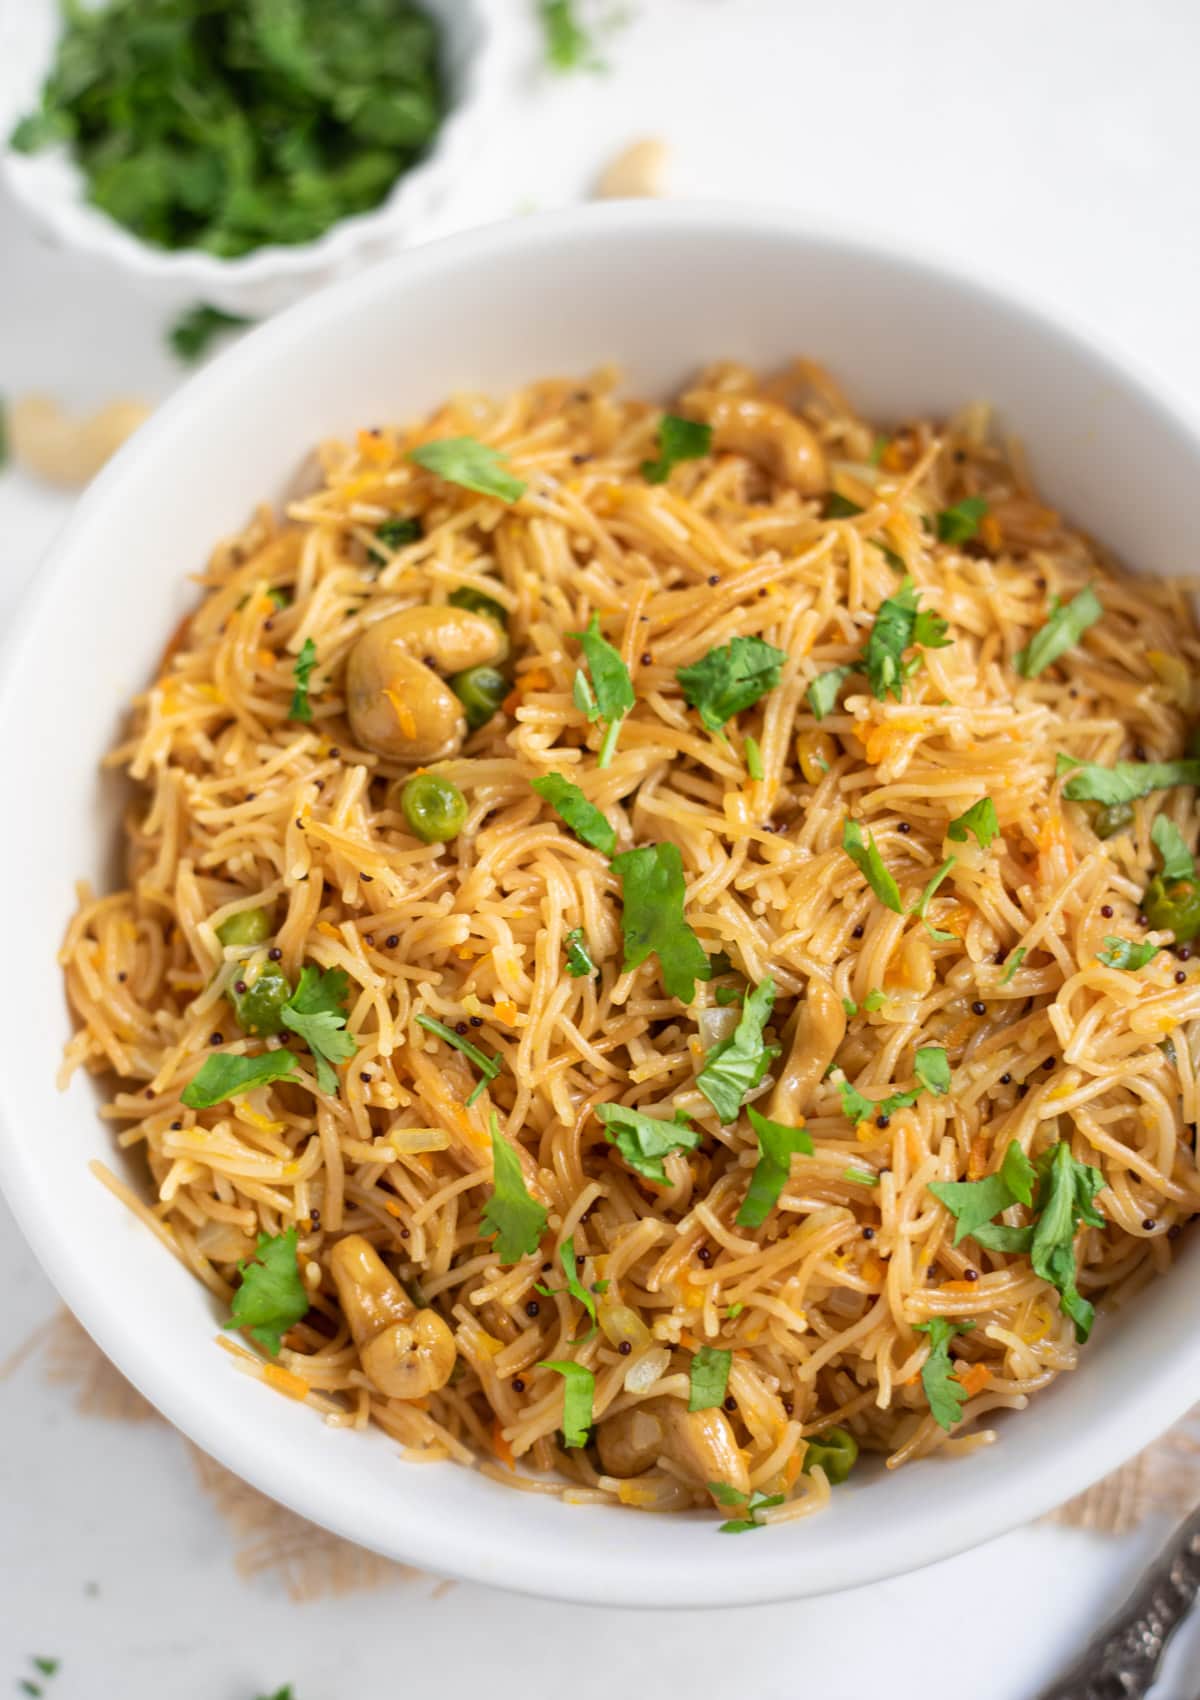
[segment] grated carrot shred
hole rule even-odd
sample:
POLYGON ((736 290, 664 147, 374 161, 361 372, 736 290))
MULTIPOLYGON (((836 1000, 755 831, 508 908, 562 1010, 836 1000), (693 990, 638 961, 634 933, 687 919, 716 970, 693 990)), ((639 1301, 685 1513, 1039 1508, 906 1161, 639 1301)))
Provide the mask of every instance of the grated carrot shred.
POLYGON ((973 1397, 989 1385, 992 1379, 992 1374, 989 1368, 980 1362, 964 1368, 960 1366, 956 1378, 969 1397, 973 1397))
POLYGON ((516 1461, 510 1444, 504 1434, 499 1418, 495 1418, 493 1423, 492 1438, 492 1446, 494 1454, 503 1465, 512 1472, 516 1473, 516 1461))
POLYGON ((986 1174, 990 1151, 990 1142, 986 1135, 979 1134, 972 1140, 968 1157, 968 1180, 976 1181, 986 1174))
POLYGON ((263 1368, 263 1380, 272 1388, 290 1398, 299 1401, 306 1399, 311 1385, 303 1378, 276 1364, 266 1364, 263 1368))

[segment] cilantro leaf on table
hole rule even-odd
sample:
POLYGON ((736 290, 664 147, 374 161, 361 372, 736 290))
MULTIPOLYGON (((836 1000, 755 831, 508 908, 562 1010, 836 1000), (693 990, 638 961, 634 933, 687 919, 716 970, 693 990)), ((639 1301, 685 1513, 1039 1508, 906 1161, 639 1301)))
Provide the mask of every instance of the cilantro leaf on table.
POLYGON ((707 730, 720 734, 729 719, 755 703, 779 684, 780 670, 787 657, 785 652, 757 637, 735 636, 728 644, 711 649, 692 665, 678 669, 675 676, 689 705, 695 708, 707 730))
POLYGON ((493 1190, 481 1215, 481 1228, 495 1235, 494 1248, 501 1265, 512 1265, 538 1250, 548 1217, 548 1211, 531 1196, 526 1187, 521 1162, 514 1148, 501 1134, 497 1115, 493 1111, 489 1120, 494 1167, 493 1190))
POLYGON ((1029 642, 1014 658, 1014 667, 1027 678, 1035 677, 1077 644, 1085 631, 1103 617, 1104 608, 1092 587, 1088 586, 1064 606, 1056 600, 1047 621, 1031 638, 1029 642))
POLYGON ((938 512, 936 518, 936 530, 939 541, 950 543, 960 543, 970 540, 976 535, 981 521, 988 512, 988 502, 981 497, 965 497, 955 504, 938 512))
POLYGON ((538 0, 538 15, 542 30, 546 59, 551 69, 559 73, 567 73, 579 70, 598 71, 605 69, 603 61, 598 57, 594 40, 578 18, 574 0, 538 0))
POLYGON ((573 686, 573 701, 591 722, 604 722, 605 733, 597 759, 598 768, 606 768, 611 762, 622 722, 635 703, 636 698, 629 672, 617 649, 602 636, 597 615, 593 614, 585 631, 569 633, 582 646, 588 670, 578 669, 573 686))
POLYGON ((928 1334, 930 1341, 930 1352, 920 1372, 922 1383, 932 1415, 939 1426, 948 1431, 960 1420, 963 1406, 969 1397, 956 1372, 956 1364, 949 1356, 949 1343, 956 1334, 970 1332, 975 1323, 955 1321, 942 1317, 934 1317, 923 1323, 914 1324, 915 1331, 928 1334))
POLYGON ((814 1149, 812 1139, 802 1126, 792 1127, 772 1121, 749 1105, 747 1111, 748 1119, 757 1135, 760 1153, 747 1193, 735 1219, 737 1226, 755 1228, 761 1226, 775 1206, 789 1178, 791 1156, 798 1154, 811 1155, 814 1149))
POLYGON ((569 1448, 580 1448, 586 1445, 593 1420, 595 1377, 592 1371, 571 1360, 546 1360, 538 1363, 537 1367, 552 1370, 564 1378, 564 1399, 562 1427, 565 1445, 569 1448))
POLYGON ((1067 776, 1062 788, 1063 796, 1072 801, 1095 801, 1108 806, 1134 801, 1155 791, 1182 786, 1200 786, 1200 759, 1189 758, 1160 762, 1134 762, 1120 761, 1109 767, 1098 764, 1082 763, 1061 753, 1057 758, 1056 771, 1067 776))
POLYGON ((732 1361, 732 1350, 702 1346, 693 1354, 689 1374, 689 1393, 688 1410, 692 1413, 721 1406, 724 1400, 732 1361))
POLYGON ((208 1056, 197 1073, 181 1093, 181 1102, 190 1109, 210 1108, 220 1102, 245 1094, 258 1086, 294 1077, 296 1070, 296 1059, 288 1049, 280 1049, 252 1057, 215 1052, 208 1056))
POLYGON ((968 833, 974 836, 980 848, 987 850, 998 834, 999 826, 995 804, 989 796, 985 796, 948 824, 946 837, 955 842, 966 842, 968 833))
POLYGON ((1146 941, 1136 942, 1113 935, 1107 935, 1104 940, 1104 948, 1097 953, 1098 960, 1107 967, 1135 972, 1146 966, 1159 953, 1160 947, 1146 941))
POLYGON ((590 953, 583 928, 579 927, 569 930, 565 937, 566 965, 568 975, 573 978, 589 977, 597 972, 597 967, 590 953))
POLYGON ((417 446, 408 453, 411 461, 446 481, 478 494, 490 496, 510 504, 519 500, 527 488, 526 483, 514 474, 497 448, 468 435, 433 440, 417 446))
POLYGON ((298 1233, 295 1226, 278 1235, 259 1233, 252 1259, 238 1262, 241 1281, 233 1296, 227 1329, 244 1329, 274 1357, 280 1351, 282 1335, 309 1311, 310 1301, 297 1264, 298 1233))
POLYGON ((469 1109, 482 1094, 488 1084, 500 1074, 504 1063, 498 1055, 489 1056, 450 1026, 421 1012, 414 1019, 424 1029, 442 1039, 466 1057, 479 1071, 481 1077, 465 1102, 469 1109))
POLYGON ((357 1052, 357 1041, 346 1029, 349 982, 346 973, 338 968, 323 970, 310 963, 303 967, 296 988, 281 1010, 282 1022, 307 1043, 315 1061, 319 1089, 328 1094, 337 1093, 338 1083, 334 1066, 348 1061, 357 1052))
POLYGON ((624 943, 624 970, 638 968, 652 953, 658 956, 664 989, 685 1004, 694 998, 696 980, 709 980, 712 971, 709 960, 684 915, 686 889, 681 852, 674 843, 664 843, 640 847, 621 854, 612 859, 611 867, 621 881, 623 905, 621 921, 624 943))
POLYGON ((628 1165, 646 1178, 665 1185, 668 1179, 663 1164, 663 1158, 675 1150, 695 1150, 701 1142, 701 1133, 692 1127, 683 1112, 677 1111, 672 1121, 654 1117, 626 1106, 605 1102, 596 1107, 596 1116, 605 1128, 606 1138, 618 1149, 628 1165))
POLYGON ((1167 882, 1194 877, 1196 871, 1194 859, 1180 830, 1166 813, 1155 817, 1150 838, 1162 857, 1161 877, 1167 882))
POLYGON ((309 696, 309 683, 311 675, 317 664, 317 650, 312 638, 308 637, 304 641, 294 663, 293 672, 295 687, 288 714, 290 721, 311 722, 313 717, 309 696))
POLYGON ((772 1010, 775 994, 774 980, 768 977, 744 999, 741 1019, 730 1037, 713 1046, 696 1078, 697 1088, 716 1111, 723 1124, 735 1120, 746 1094, 761 1082, 773 1058, 779 1054, 778 1047, 765 1045, 763 1032, 772 1010))
POLYGON ((847 817, 843 825, 842 848, 862 873, 878 899, 889 909, 898 915, 904 912, 896 881, 886 867, 872 835, 864 833, 859 823, 847 817))
POLYGON ((710 452, 712 437, 712 426, 665 413, 660 422, 658 434, 658 459, 644 461, 640 469, 647 482, 657 484, 665 482, 673 468, 682 462, 705 457, 710 452))
POLYGON ((903 661, 904 652, 910 647, 935 648, 946 647, 952 640, 947 637, 947 622, 932 611, 919 609, 920 593, 911 578, 906 577, 899 591, 880 605, 863 651, 862 664, 867 674, 872 693, 878 700, 885 700, 890 695, 900 701, 904 683, 917 663, 903 661))
POLYGON ((616 845, 616 832, 601 810, 588 800, 581 789, 556 772, 531 780, 531 788, 554 809, 571 830, 582 842, 608 856, 612 855, 616 845))
POLYGON ((179 316, 168 329, 167 336, 171 348, 182 361, 192 364, 206 354, 210 345, 215 339, 252 324, 254 320, 205 304, 198 304, 179 316))

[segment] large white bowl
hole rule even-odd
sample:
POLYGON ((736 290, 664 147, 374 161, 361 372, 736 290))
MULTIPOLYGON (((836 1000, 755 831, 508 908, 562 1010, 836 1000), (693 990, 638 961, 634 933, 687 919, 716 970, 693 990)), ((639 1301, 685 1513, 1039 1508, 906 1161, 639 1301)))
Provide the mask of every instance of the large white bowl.
POLYGON ((195 248, 167 250, 143 241, 85 199, 83 176, 63 146, 23 155, 7 143, 14 124, 37 107, 62 27, 61 0, 0 0, 0 174, 27 217, 52 241, 122 275, 141 292, 163 306, 187 306, 201 301, 241 315, 264 316, 418 238, 474 161, 513 63, 512 31, 507 9, 491 0, 420 0, 442 29, 441 58, 449 105, 425 156, 399 177, 385 198, 372 210, 340 220, 311 242, 263 246, 241 256, 224 259, 195 248))
POLYGON ((945 1557, 1045 1511, 1117 1465, 1179 1416, 1200 1392, 1200 1246, 1185 1238, 1176 1267, 1123 1314, 1102 1317, 1080 1367, 1003 1425, 999 1443, 968 1458, 855 1476, 823 1516, 736 1541, 718 1537, 711 1521, 569 1507, 550 1497, 519 1495, 455 1465, 406 1466, 386 1435, 342 1433, 235 1371, 212 1343, 220 1319, 206 1293, 88 1173, 88 1158, 115 1159, 86 1079, 60 1097, 52 1082, 69 1025, 55 959, 79 873, 103 884, 113 878, 117 791, 96 770, 129 698, 152 674, 164 637, 196 597, 185 577, 262 496, 280 493, 314 439, 368 422, 409 419, 459 385, 494 389, 618 359, 639 391, 665 397, 702 361, 721 354, 769 364, 801 350, 827 361, 867 413, 882 420, 989 396, 1025 435, 1048 497, 1146 571, 1177 569, 1193 527, 1200 444, 1194 428, 1098 347, 1036 312, 919 259, 809 232, 794 216, 700 207, 620 204, 494 227, 417 251, 310 299, 251 335, 195 378, 130 444, 83 499, 22 617, 0 693, 0 734, 11 823, 0 839, 0 886, 6 898, 7 1019, 0 1026, 0 1181, 24 1231, 64 1298, 109 1356, 163 1413, 230 1469, 312 1520, 381 1552, 441 1572, 546 1595, 608 1604, 714 1606, 812 1594, 870 1581, 945 1557))

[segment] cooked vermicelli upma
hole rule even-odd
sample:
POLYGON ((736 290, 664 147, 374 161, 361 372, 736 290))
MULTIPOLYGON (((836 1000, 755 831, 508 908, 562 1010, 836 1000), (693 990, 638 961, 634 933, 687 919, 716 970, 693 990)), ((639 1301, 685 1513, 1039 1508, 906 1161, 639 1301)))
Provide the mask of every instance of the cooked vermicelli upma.
POLYGON ((523 1489, 662 1512, 711 1506, 735 1532, 819 1510, 869 1453, 888 1464, 988 1444, 994 1412, 1017 1408, 1085 1355, 1096 1310, 1128 1298, 1164 1267, 1200 1196, 1194 1152, 1200 1046, 1195 716, 1200 634, 1185 585, 1128 577, 1100 545, 1044 504, 984 408, 878 428, 860 418, 821 369, 803 360, 772 377, 713 365, 668 408, 624 397, 613 373, 536 383, 501 401, 459 395, 416 428, 371 427, 321 449, 314 489, 218 547, 112 762, 132 779, 123 890, 81 897, 62 954, 77 1027, 66 1061, 103 1077, 106 1115, 150 1189, 103 1176, 214 1295, 232 1363, 344 1428, 379 1424, 409 1456, 455 1459, 523 1489))

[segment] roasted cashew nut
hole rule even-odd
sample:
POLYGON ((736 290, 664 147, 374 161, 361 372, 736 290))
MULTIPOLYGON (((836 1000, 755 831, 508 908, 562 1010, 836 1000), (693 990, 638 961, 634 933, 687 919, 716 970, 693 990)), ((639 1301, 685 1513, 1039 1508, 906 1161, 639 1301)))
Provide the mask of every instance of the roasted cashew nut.
POLYGON ((765 468, 778 482, 798 488, 805 495, 815 495, 829 487, 825 456, 818 439, 808 424, 777 403, 756 396, 716 391, 697 390, 685 396, 686 408, 713 427, 713 448, 743 454, 765 468))
POLYGON ((402 1400, 416 1400, 445 1386, 457 1359, 453 1335, 444 1320, 432 1309, 417 1310, 403 1288, 365 1238, 353 1234, 335 1243, 330 1254, 329 1265, 343 1310, 360 1355, 361 1366, 369 1382, 387 1397, 402 1400))
POLYGON ((841 1000, 825 980, 815 977, 809 980, 805 999, 796 1012, 789 1049, 770 1099, 769 1117, 791 1126, 808 1109, 815 1090, 845 1036, 846 1016, 841 1000))
POLYGON ((692 1485, 707 1488, 711 1482, 723 1483, 743 1494, 749 1494, 748 1466, 726 1415, 719 1407, 690 1413, 681 1399, 659 1395, 598 1423, 596 1438, 602 1466, 608 1474, 624 1478, 642 1474, 665 1456, 682 1471, 692 1485))
POLYGON ((364 747, 384 756, 419 763, 437 760, 457 752, 466 736, 467 723, 462 705, 443 677, 502 660, 508 642, 500 625, 483 615, 448 605, 443 607, 416 606, 394 614, 369 627, 351 649, 346 672, 347 712, 355 738, 364 747))

